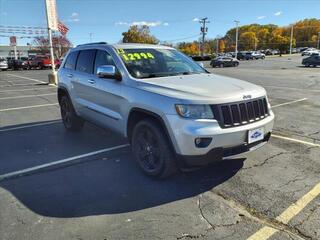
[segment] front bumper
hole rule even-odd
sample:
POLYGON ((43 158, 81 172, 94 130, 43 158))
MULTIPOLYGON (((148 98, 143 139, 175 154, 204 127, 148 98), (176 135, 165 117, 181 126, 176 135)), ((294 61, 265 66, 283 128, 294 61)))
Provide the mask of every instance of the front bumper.
POLYGON ((0 65, 0 69, 8 69, 8 65, 0 65))
MULTIPOLYGON (((228 128, 221 128, 216 120, 193 120, 181 118, 177 115, 166 115, 166 118, 170 136, 172 140, 176 154, 181 157, 187 159, 194 159, 195 164, 190 165, 204 165, 200 163, 203 161, 207 163, 211 161, 200 160, 200 158, 210 158, 213 162, 226 156, 226 152, 231 152, 229 150, 239 148, 243 150, 236 154, 254 150, 251 145, 248 145, 247 141, 248 135, 248 131, 254 129, 263 128, 265 136, 263 140, 259 144, 255 144, 255 149, 267 142, 273 127, 274 119, 274 114, 270 109, 270 115, 264 119, 250 124, 228 128), (206 147, 202 148, 196 147, 195 142, 195 138, 212 138, 211 143, 206 147), (218 157, 213 158, 212 155, 217 155, 218 157)), ((237 155, 235 154, 228 154, 228 156, 237 155)))
POLYGON ((213 162, 221 161, 222 160, 229 157, 248 152, 255 150, 261 147, 266 144, 269 140, 271 135, 271 131, 265 135, 265 136, 263 140, 254 143, 248 144, 244 144, 237 146, 227 148, 219 147, 211 149, 209 152, 204 155, 177 155, 179 162, 180 163, 182 167, 189 167, 193 166, 194 167, 207 165, 213 162))

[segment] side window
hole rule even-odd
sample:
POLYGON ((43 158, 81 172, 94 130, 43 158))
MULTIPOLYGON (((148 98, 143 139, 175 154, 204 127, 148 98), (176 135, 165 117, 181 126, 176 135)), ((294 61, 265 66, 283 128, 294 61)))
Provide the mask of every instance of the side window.
POLYGON ((74 51, 70 53, 67 58, 64 67, 65 68, 69 69, 74 70, 75 68, 77 57, 79 52, 78 51, 74 51))
POLYGON ((94 58, 96 50, 92 49, 88 50, 84 50, 80 51, 76 67, 77 72, 78 71, 83 72, 91 74, 93 72, 93 68, 94 58))
POLYGON ((114 65, 115 67, 115 64, 113 60, 111 55, 105 51, 101 50, 97 50, 97 52, 95 62, 94 71, 95 75, 97 73, 97 69, 99 66, 106 65, 114 65))

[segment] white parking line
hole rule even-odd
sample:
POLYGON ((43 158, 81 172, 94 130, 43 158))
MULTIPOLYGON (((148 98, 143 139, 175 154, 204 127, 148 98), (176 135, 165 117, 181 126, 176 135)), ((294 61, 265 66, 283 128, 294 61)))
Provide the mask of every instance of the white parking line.
POLYGON ((15 127, 10 128, 0 129, 0 132, 4 132, 16 130, 22 129, 35 127, 38 126, 50 125, 58 123, 62 122, 60 121, 62 120, 57 120, 55 121, 47 122, 43 123, 39 123, 30 125, 15 127))
POLYGON ((58 105, 58 103, 51 103, 53 104, 49 104, 35 105, 31 106, 19 107, 14 108, 0 109, 0 112, 10 111, 24 109, 36 108, 41 107, 51 106, 58 105))
POLYGON ((27 79, 28 80, 37 82, 42 83, 48 83, 40 80, 39 80, 31 78, 21 76, 13 74, 6 74, 9 76, 17 77, 18 78, 27 79))
POLYGON ((279 104, 272 106, 272 108, 281 107, 279 106, 289 105, 290 104, 299 102, 307 100, 307 98, 301 98, 303 99, 299 99, 297 100, 291 101, 284 103, 279 104))
MULTIPOLYGON (((46 90, 49 88, 29 88, 27 89, 18 89, 16 90, 12 89, 8 90, 0 91, 0 93, 13 92, 28 91, 33 91, 42 90, 46 90)), ((49 84, 48 87, 52 87, 53 87, 53 86, 49 84)), ((51 90, 50 88, 48 89, 51 90)))
POLYGON ((17 96, 11 97, 6 97, 0 98, 0 100, 13 99, 25 98, 36 97, 48 96, 52 95, 56 95, 56 93, 50 93, 46 94, 32 95, 30 95, 17 96))
POLYGON ((319 147, 320 147, 320 144, 318 144, 306 141, 296 139, 282 136, 280 135, 271 134, 271 136, 277 138, 290 141, 299 143, 312 146, 319 147))
POLYGON ((113 150, 124 148, 129 146, 129 144, 122 144, 124 145, 120 145, 95 151, 79 155, 63 159, 45 164, 40 165, 33 167, 28 168, 21 170, 8 173, 1 175, 0 176, 0 181, 10 178, 18 176, 27 174, 32 172, 50 167, 59 165, 65 163, 71 162, 77 160, 81 158, 87 157, 95 155, 102 153, 109 152, 113 150))

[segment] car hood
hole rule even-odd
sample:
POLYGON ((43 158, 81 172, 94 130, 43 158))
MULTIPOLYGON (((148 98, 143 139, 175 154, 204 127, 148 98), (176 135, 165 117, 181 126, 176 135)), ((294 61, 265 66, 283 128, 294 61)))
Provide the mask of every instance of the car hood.
POLYGON ((175 76, 154 78, 139 80, 138 83, 138 88, 181 100, 181 101, 188 102, 190 101, 195 102, 218 103, 242 101, 245 98, 255 98, 263 96, 266 94, 265 90, 261 87, 242 80, 213 74, 195 74, 191 75, 175 76))

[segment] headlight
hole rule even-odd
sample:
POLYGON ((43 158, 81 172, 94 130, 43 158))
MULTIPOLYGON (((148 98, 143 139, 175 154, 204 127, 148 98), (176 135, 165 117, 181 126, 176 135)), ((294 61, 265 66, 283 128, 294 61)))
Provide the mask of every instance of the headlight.
POLYGON ((181 117, 195 119, 213 119, 214 117, 213 113, 210 106, 208 105, 189 105, 179 104, 175 106, 177 112, 181 117))

